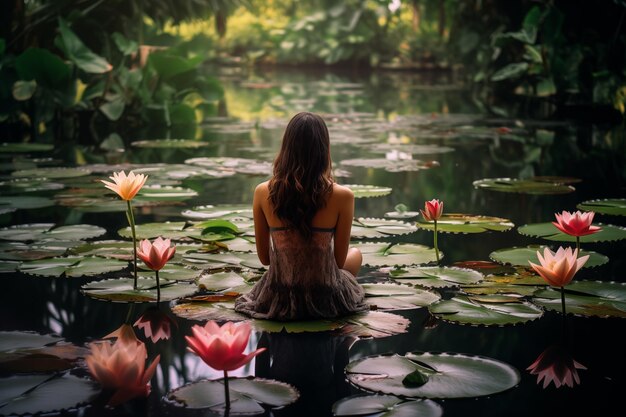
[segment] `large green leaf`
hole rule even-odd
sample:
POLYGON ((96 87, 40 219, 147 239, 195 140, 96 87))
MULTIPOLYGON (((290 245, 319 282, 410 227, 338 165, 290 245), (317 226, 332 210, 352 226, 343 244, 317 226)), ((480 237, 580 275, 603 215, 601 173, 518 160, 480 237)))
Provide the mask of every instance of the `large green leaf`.
POLYGON ((86 379, 67 374, 62 376, 38 375, 25 375, 0 378, 0 415, 35 415, 53 413, 76 408, 90 402, 95 399, 100 390, 93 382, 86 379))
POLYGON ((517 370, 508 364, 486 357, 465 355, 453 353, 408 353, 404 356, 374 356, 362 358, 352 362, 346 367, 347 378, 351 383, 364 390, 411 398, 469 398, 490 395, 510 389, 519 383, 520 376, 517 370), (403 384, 404 377, 417 370, 428 376, 428 382, 418 387, 410 387, 403 384))
POLYGON ((248 285, 245 279, 238 273, 231 271, 229 272, 222 272, 211 274, 202 274, 198 281, 198 285, 201 290, 212 291, 228 291, 241 286, 248 285))
POLYGON ((506 178, 489 178, 473 181, 474 188, 479 188, 502 192, 545 195, 558 194, 566 194, 575 191, 575 187, 559 182, 554 182, 526 180, 506 178))
POLYGON ((18 101, 26 101, 30 99, 35 92, 37 85, 36 80, 27 81, 23 81, 19 80, 21 81, 17 81, 13 84, 12 91, 13 98, 18 101))
POLYGON ((402 283, 408 283, 412 285, 417 285, 430 288, 444 288, 457 287, 460 285, 475 284, 483 279, 483 275, 479 272, 475 270, 451 267, 407 267, 409 268, 394 269, 390 271, 390 277, 398 280, 402 283))
POLYGON ((462 324, 482 325, 489 326, 496 325, 500 326, 524 323, 542 317, 542 310, 529 303, 521 301, 517 298, 504 296, 490 296, 492 295, 465 297, 467 296, 458 295, 448 300, 443 300, 438 303, 429 306, 429 311, 437 317, 445 320, 462 324))
POLYGON ((58 56, 45 49, 35 48, 28 48, 17 57, 15 61, 15 68, 21 80, 36 80, 38 84, 51 89, 59 88, 68 84, 71 78, 71 67, 67 64, 58 56))
POLYGON ((364 198, 379 197, 387 195, 392 192, 392 187, 386 187, 370 185, 346 184, 342 184, 346 187, 350 188, 354 194, 354 198, 364 198))
POLYGON ((129 266, 129 262, 120 260, 94 257, 67 257, 65 258, 53 258, 36 260, 22 263, 19 267, 19 271, 31 275, 60 277, 62 275, 69 278, 91 276, 110 272, 121 271, 129 266))
POLYGON ((366 301, 373 309, 380 310, 392 310, 411 309, 428 306, 437 301, 441 298, 439 294, 429 291, 405 285, 390 283, 367 283, 362 285, 365 291, 366 297, 366 301))
POLYGON ((370 218, 358 218, 353 221, 351 232, 351 237, 355 239, 370 239, 390 237, 392 236, 408 234, 417 231, 416 227, 408 223, 397 220, 370 218))
MULTIPOLYGON (((153 302, 157 300, 157 287, 155 278, 139 278, 136 291, 133 288, 133 278, 121 278, 98 281, 93 281, 82 286, 81 288, 84 294, 97 299, 122 302, 153 302)), ((161 301, 168 301, 192 295, 198 289, 195 285, 183 282, 160 280, 161 301)))
POLYGON ((205 380, 188 384, 169 392, 166 397, 168 402, 181 407, 193 409, 204 409, 212 412, 225 413, 230 415, 251 414, 261 414, 266 412, 261 405, 272 407, 283 407, 296 401, 299 397, 298 391, 290 385, 282 382, 258 378, 232 378, 228 379, 231 405, 229 410, 225 411, 224 380, 205 380))
POLYGON ((198 56, 191 58, 187 58, 174 55, 168 51, 157 51, 150 54, 148 58, 148 65, 152 66, 163 80, 168 80, 175 76, 188 72, 198 67, 205 59, 203 56, 198 56))
POLYGON ((59 18, 59 30, 65 53, 70 60, 76 64, 79 68, 88 73, 100 74, 110 71, 113 67, 102 57, 97 55, 87 47, 84 44, 69 27, 67 23, 63 18, 59 18))
POLYGON ((591 200, 585 201, 577 205, 577 208, 582 210, 589 211, 593 211, 600 214, 615 215, 622 216, 626 216, 626 199, 606 199, 604 200, 591 200))
MULTIPOLYGON (((626 318, 626 283, 591 281, 574 281, 565 287, 565 296, 566 312, 584 316, 591 316, 607 318, 612 317, 626 318)), ((561 297, 561 291, 550 288, 536 291, 533 296, 533 302, 538 305, 547 309, 558 312, 562 312, 561 297)))
POLYGON ((519 63, 513 63, 509 64, 495 72, 491 77, 491 81, 500 81, 513 78, 518 78, 522 75, 528 70, 529 64, 525 62, 519 63))
MULTIPOLYGON (((443 214, 437 222, 437 228, 438 232, 459 233, 480 233, 488 231, 505 231, 510 229, 515 225, 509 220, 504 218, 476 215, 459 214, 443 214)), ((419 228, 434 231, 434 222, 418 222, 416 223, 419 228)))
POLYGON ((332 409, 333 415, 338 417, 351 416, 376 417, 409 417, 413 416, 428 417, 439 417, 443 415, 443 410, 441 406, 432 400, 416 400, 408 401, 395 396, 385 395, 376 395, 362 396, 360 395, 343 398, 334 403, 332 409))
MULTIPOLYGON (((385 242, 377 243, 356 243, 352 245, 359 249, 363 255, 363 264, 373 266, 398 266, 424 264, 436 261, 436 257, 434 249, 422 245, 412 244, 396 244, 385 242)), ((440 258, 444 254, 440 251, 440 258)))
MULTIPOLYGON (((530 267, 529 260, 536 264, 540 264, 537 255, 538 251, 543 253, 545 246, 535 245, 531 245, 527 247, 515 247, 496 250, 489 255, 492 260, 505 264, 517 266, 530 267)), ((581 250, 580 255, 581 256, 589 255, 590 257, 583 267, 584 268, 594 267, 602 265, 608 262, 609 258, 596 252, 581 250)))
MULTIPOLYGON (((523 235, 542 238, 553 241, 576 242, 576 237, 564 233, 558 230, 551 222, 544 223, 528 224, 518 228, 518 232, 523 235)), ((598 223, 593 226, 600 226, 601 230, 592 234, 579 237, 581 243, 614 241, 621 240, 626 238, 626 228, 598 223)))

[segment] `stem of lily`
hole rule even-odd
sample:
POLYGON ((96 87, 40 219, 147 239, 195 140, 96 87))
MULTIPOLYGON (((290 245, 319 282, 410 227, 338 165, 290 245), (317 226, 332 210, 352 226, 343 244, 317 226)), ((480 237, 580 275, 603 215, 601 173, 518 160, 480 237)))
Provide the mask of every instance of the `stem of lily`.
POLYGON ((224 370, 224 376, 225 396, 225 407, 226 411, 230 410, 230 398, 229 391, 228 378, 228 374, 226 370, 224 370))
POLYGON ((131 229, 132 236, 133 240, 133 260, 134 276, 134 280, 133 289, 136 290, 137 288, 137 258, 136 237, 135 224, 134 217, 130 200, 127 200, 128 213, 128 217, 131 229))
POLYGON ((561 287, 561 295, 562 311, 564 317, 566 315, 565 300, 564 287, 561 287))
POLYGON ((434 245, 436 256, 436 260, 438 265, 440 260, 440 259, 438 247, 437 236, 437 220, 434 220, 434 245))
POLYGON ((159 271, 157 270, 155 271, 156 275, 157 291, 157 307, 160 301, 160 290, 159 275, 159 271))
POLYGON ((134 303, 130 303, 129 306, 129 307, 125 321, 125 323, 130 323, 130 321, 132 314, 134 310, 134 303))
POLYGON ((578 236, 576 236, 576 244, 577 256, 580 256, 580 237, 578 236))

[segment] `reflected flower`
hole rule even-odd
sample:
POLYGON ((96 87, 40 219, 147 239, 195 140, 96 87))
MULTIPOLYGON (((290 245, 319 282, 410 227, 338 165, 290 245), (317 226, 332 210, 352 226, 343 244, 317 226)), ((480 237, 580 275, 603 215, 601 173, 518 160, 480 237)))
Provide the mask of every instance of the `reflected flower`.
POLYGON ((586 370, 586 367, 573 359, 569 352, 560 345, 552 345, 539 355, 539 356, 527 369, 533 375, 537 375, 537 385, 543 380, 543 386, 544 390, 552 381, 557 388, 563 386, 568 386, 572 389, 575 384, 580 384, 580 378, 578 374, 578 369, 586 370))
POLYGON ((150 392, 149 382, 155 371, 160 359, 159 354, 146 370, 145 366, 147 354, 144 343, 128 343, 119 338, 114 344, 107 342, 90 343, 91 354, 86 357, 86 363, 91 374, 102 386, 104 390, 113 390, 113 395, 107 403, 111 406, 116 406, 136 397, 147 396, 150 392))
POLYGON ((148 308, 144 313, 133 325, 143 330, 146 338, 150 338, 154 344, 161 339, 168 340, 171 335, 171 326, 173 323, 176 327, 176 322, 169 316, 158 308, 148 308))
POLYGON ((113 176, 109 177, 113 182, 102 180, 100 181, 105 184, 105 187, 115 192, 124 200, 128 201, 133 199, 137 193, 143 186, 147 180, 147 176, 143 174, 135 174, 131 170, 128 175, 123 171, 113 173, 113 176))
POLYGON ((565 249, 561 246, 555 253, 546 247, 542 258, 541 252, 537 250, 537 256, 541 265, 536 265, 529 261, 530 266, 550 285, 556 287, 563 287, 569 284, 575 274, 585 263, 588 259, 589 255, 583 256, 577 259, 578 251, 573 251, 569 247, 565 249))
POLYGON ((103 339, 107 339, 116 338, 121 341, 127 343, 134 343, 138 344, 142 343, 136 336, 132 326, 128 324, 122 324, 120 327, 111 333, 103 337, 103 339))
POLYGON ((557 221, 551 223, 562 232, 569 235, 579 237, 595 233, 601 230, 601 227, 593 226, 592 223, 595 213, 593 212, 589 212, 581 213, 579 210, 574 213, 564 211, 560 214, 555 214, 557 221))

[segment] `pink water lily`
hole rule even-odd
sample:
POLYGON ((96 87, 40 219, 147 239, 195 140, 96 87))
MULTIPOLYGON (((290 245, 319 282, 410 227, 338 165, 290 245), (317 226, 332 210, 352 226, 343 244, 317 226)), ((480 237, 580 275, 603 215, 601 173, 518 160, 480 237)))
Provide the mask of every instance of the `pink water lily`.
POLYGON ((91 374, 102 386, 106 390, 112 390, 113 394, 109 401, 109 406, 116 406, 136 397, 147 396, 150 392, 149 382, 155 371, 160 359, 160 355, 155 358, 149 366, 145 368, 147 355, 146 349, 143 343, 126 342, 122 339, 118 339, 114 344, 107 342, 90 343, 91 354, 86 357, 86 363, 91 374))
POLYGON ((563 287, 569 284, 578 270, 584 265, 589 258, 589 254, 578 258, 578 251, 567 248, 559 247, 556 253, 552 252, 549 248, 546 247, 542 256, 540 251, 537 251, 537 256, 541 265, 536 265, 529 261, 530 266, 550 285, 556 287, 563 287))
POLYGON ((159 237, 152 243, 147 239, 140 241, 139 249, 137 254, 151 270, 157 271, 163 268, 168 261, 175 255, 175 246, 171 246, 171 240, 159 237))
POLYGON ((420 211, 423 217, 428 221, 435 221, 439 219, 442 215, 443 211, 443 203, 436 199, 425 202, 425 209, 420 211))
POLYGON ((124 200, 128 201, 133 199, 137 193, 143 186, 147 180, 147 176, 143 174, 135 174, 134 172, 130 171, 128 175, 123 171, 113 173, 113 176, 109 177, 113 182, 102 180, 100 181, 105 184, 105 187, 115 192, 124 200))
POLYGON ((147 309, 144 313, 133 325, 143 330, 146 338, 150 338, 154 344, 161 339, 166 340, 170 338, 172 324, 176 327, 176 322, 164 312, 158 308, 151 307, 147 309))
POLYGON ((579 237, 595 233, 601 230, 601 228, 597 226, 593 226, 592 223, 595 213, 593 212, 583 212, 578 211, 571 213, 567 211, 564 211, 560 214, 555 214, 556 220, 558 221, 551 223, 558 229, 564 233, 573 236, 579 237))

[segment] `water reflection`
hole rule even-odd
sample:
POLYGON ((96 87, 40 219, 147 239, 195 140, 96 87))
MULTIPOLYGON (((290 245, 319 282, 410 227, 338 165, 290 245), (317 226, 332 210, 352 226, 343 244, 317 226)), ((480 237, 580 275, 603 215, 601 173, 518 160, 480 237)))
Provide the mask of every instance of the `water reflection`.
POLYGON ((298 334, 282 332, 283 333, 263 333, 259 339, 258 348, 265 347, 266 351, 257 357, 256 361, 255 374, 259 377, 278 380, 294 385, 300 392, 300 399, 284 411, 280 410, 274 411, 274 415, 309 416, 329 415, 333 403, 340 398, 347 396, 350 392, 349 387, 344 377, 344 369, 349 361, 349 350, 356 340, 352 337, 334 336, 328 333, 320 334, 302 333, 298 334))

